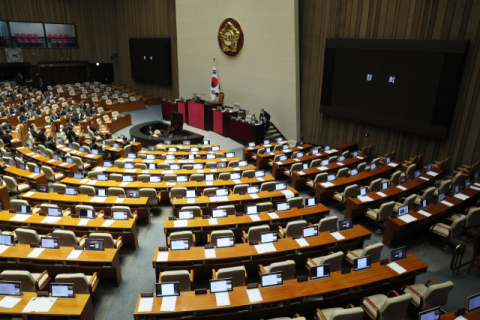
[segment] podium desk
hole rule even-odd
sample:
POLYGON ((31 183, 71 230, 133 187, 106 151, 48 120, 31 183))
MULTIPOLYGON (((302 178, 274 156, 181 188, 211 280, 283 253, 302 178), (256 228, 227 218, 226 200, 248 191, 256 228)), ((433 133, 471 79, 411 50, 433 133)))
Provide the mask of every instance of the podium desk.
MULTIPOLYGON (((1 312, 3 315, 27 317, 40 318, 56 319, 57 318, 62 319, 69 318, 73 318, 81 320, 95 320, 94 312, 90 294, 75 294, 75 299, 65 299, 57 298, 49 312, 32 312, 28 313, 23 311, 32 298, 37 298, 37 292, 22 292, 21 300, 12 308, 2 308, 1 312)), ((5 297, 1 296, 2 301, 5 297)))
POLYGON ((197 102, 189 100, 187 101, 188 117, 188 125, 204 130, 209 131, 213 131, 213 111, 217 106, 221 106, 222 104, 218 102, 214 101, 210 102, 197 102))
POLYGON ((295 188, 305 187, 308 179, 314 180, 316 175, 321 173, 325 173, 329 174, 333 172, 337 173, 336 172, 340 169, 345 168, 356 167, 360 163, 369 158, 364 155, 360 155, 354 158, 347 158, 341 162, 333 162, 326 166, 315 167, 305 170, 300 171, 296 171, 292 173, 292 180, 291 185, 295 188))
POLYGON ((313 155, 309 155, 298 158, 292 159, 294 158, 288 158, 287 160, 279 162, 273 162, 272 167, 272 175, 276 178, 283 177, 284 171, 286 169, 290 169, 291 166, 296 163, 300 162, 305 163, 309 163, 314 160, 319 159, 325 158, 332 155, 324 152, 320 152, 317 154, 313 155))
POLYGON ((111 215, 111 207, 116 205, 121 206, 129 206, 133 214, 136 210, 139 219, 143 219, 148 223, 150 223, 150 210, 148 202, 148 197, 134 198, 121 198, 113 196, 102 198, 96 197, 92 197, 88 195, 78 194, 77 196, 63 195, 54 192, 44 193, 30 191, 20 195, 19 198, 29 201, 32 204, 53 203, 64 209, 68 208, 75 213, 75 206, 79 204, 92 205, 97 212, 103 210, 107 215, 111 215))
POLYGON ((261 144, 264 140, 264 128, 263 124, 256 125, 239 120, 231 118, 230 121, 230 136, 233 140, 238 142, 244 145, 248 145, 248 143, 253 142, 257 145, 261 144))
POLYGON ((395 218, 389 217, 386 222, 385 230, 383 240, 384 245, 391 247, 393 242, 398 239, 407 235, 411 235, 413 231, 426 229, 450 216, 454 213, 458 214, 463 213, 463 209, 470 205, 474 205, 480 196, 480 191, 470 187, 461 191, 459 194, 469 197, 465 200, 460 199, 459 196, 447 196, 444 201, 429 205, 430 206, 420 211, 409 210, 409 215, 417 220, 408 223, 398 217, 395 218), (427 212, 428 217, 421 212, 427 212))
POLYGON ((262 191, 253 195, 246 194, 242 195, 240 194, 233 194, 223 197, 216 197, 200 196, 197 198, 192 199, 182 198, 178 199, 178 198, 173 199, 172 204, 175 216, 178 216, 178 211, 185 206, 199 206, 203 211, 203 215, 208 215, 211 213, 211 209, 225 205, 234 205, 237 212, 244 212, 244 206, 264 202, 272 202, 274 206, 276 202, 287 199, 287 195, 294 197, 298 197, 299 192, 292 188, 287 188, 286 190, 280 191, 262 191))
POLYGON ((286 155, 293 154, 293 152, 298 151, 306 152, 313 147, 311 144, 305 144, 302 146, 296 147, 292 147, 285 150, 274 151, 267 153, 261 154, 257 154, 256 165, 257 170, 268 167, 269 163, 270 160, 274 161, 273 160, 276 155, 286 155))
POLYGON ((44 166, 43 165, 51 167, 55 171, 62 171, 66 175, 70 174, 75 171, 78 171, 78 166, 74 163, 69 163, 61 161, 50 159, 49 157, 43 156, 37 153, 32 152, 31 150, 24 147, 19 147, 21 148, 17 148, 17 152, 20 152, 22 156, 26 158, 28 162, 29 161, 36 163, 40 166, 44 166))
POLYGON ((162 113, 163 119, 168 120, 170 120, 172 111, 175 111, 177 108, 176 104, 171 102, 172 101, 167 101, 163 99, 162 100, 161 104, 162 106, 162 113))
POLYGON ((263 253, 258 252, 256 246, 248 243, 236 242, 235 247, 215 249, 216 258, 205 258, 205 250, 203 246, 198 246, 192 247, 188 250, 173 251, 169 249, 168 254, 168 261, 157 261, 159 251, 164 253, 156 247, 152 262, 157 280, 160 272, 171 270, 187 270, 194 269, 194 274, 211 275, 211 270, 220 268, 244 265, 247 270, 258 270, 258 264, 268 265, 274 262, 287 260, 288 259, 293 260, 298 264, 305 264, 307 258, 311 258, 325 255, 332 251, 338 252, 363 248, 364 241, 370 239, 371 233, 366 229, 360 225, 356 225, 351 229, 339 232, 346 238, 340 241, 333 237, 329 231, 321 232, 316 236, 305 238, 309 246, 301 247, 295 239, 289 238, 280 239, 274 243, 275 251, 271 251, 263 253))
MULTIPOLYGON (((391 185, 387 190, 381 192, 387 196, 378 195, 376 192, 370 192, 366 195, 374 200, 363 202, 357 197, 355 198, 348 198, 345 214, 345 219, 354 218, 364 215, 368 207, 369 208, 378 208, 381 204, 385 202, 398 200, 400 197, 414 193, 426 188, 435 183, 435 177, 424 173, 422 173, 419 177, 414 179, 415 180, 410 179, 400 186, 391 185)), ((442 171, 435 168, 431 170, 439 175, 442 171)))
POLYGON ((187 123, 188 115, 187 102, 185 101, 179 100, 181 101, 177 101, 177 112, 183 114, 183 122, 186 123, 187 123))
POLYGON ((37 257, 27 257, 35 249, 26 244, 15 244, 15 247, 10 247, 0 254, 0 268, 3 270, 26 270, 36 273, 41 273, 47 269, 53 280, 57 274, 64 273, 83 273, 90 275, 97 272, 100 279, 105 278, 115 280, 118 287, 122 280, 119 258, 119 251, 116 249, 111 249, 107 248, 103 251, 83 251, 77 259, 68 259, 68 257, 75 247, 68 247, 64 246, 57 249, 46 249, 37 257))
POLYGON ((70 215, 64 216, 56 223, 46 222, 43 221, 48 217, 37 214, 32 214, 24 221, 15 221, 9 220, 16 215, 5 210, 0 212, 0 222, 2 225, 2 230, 8 230, 13 231, 17 228, 26 227, 29 229, 35 230, 40 234, 47 234, 52 232, 55 230, 69 230, 74 232, 79 237, 95 232, 107 233, 111 234, 115 239, 122 235, 122 243, 132 245, 136 250, 138 247, 136 219, 122 220, 115 220, 110 226, 106 226, 103 224, 111 220, 106 220, 102 217, 98 217, 94 219, 89 219, 87 225, 79 226, 80 218, 74 218, 70 215))
POLYGON ((231 128, 230 129, 231 124, 230 119, 232 117, 237 117, 238 115, 238 111, 226 112, 230 109, 225 109, 228 110, 224 112, 222 111, 214 110, 213 113, 213 131, 222 135, 228 137, 230 136, 231 128))
MULTIPOLYGON (((379 165, 378 167, 372 170, 367 171, 363 171, 354 176, 344 177, 338 179, 330 182, 331 184, 317 183, 315 189, 315 196, 318 198, 319 202, 328 200, 332 198, 335 192, 342 192, 348 186, 353 184, 362 185, 367 185, 369 182, 378 178, 385 177, 391 174, 397 170, 396 167, 389 166, 385 165, 379 165)), ((401 163, 394 161, 391 163, 396 163, 400 165, 401 163)))
POLYGON ((32 188, 36 188, 37 183, 38 184, 48 184, 48 182, 45 174, 43 173, 38 174, 31 172, 27 170, 23 170, 19 168, 10 166, 7 166, 4 170, 8 175, 13 177, 22 181, 28 182, 32 187, 32 188))
POLYGON ((244 147, 242 157, 243 155, 243 160, 250 160, 252 157, 252 155, 257 153, 259 149, 269 147, 274 147, 277 145, 281 145, 286 144, 289 142, 286 140, 284 140, 280 142, 269 142, 271 143, 265 145, 261 144, 260 145, 256 145, 253 147, 244 147))
POLYGON ((140 300, 140 295, 138 296, 133 319, 179 319, 183 318, 198 319, 240 319, 244 320, 276 317, 288 314, 300 313, 304 310, 319 308, 327 308, 333 305, 346 305, 354 301, 359 301, 363 297, 378 293, 386 294, 389 290, 398 289, 405 285, 414 284, 416 276, 425 273, 429 266, 411 254, 407 254, 407 258, 396 263, 407 271, 399 274, 387 265, 382 265, 378 262, 372 264, 370 269, 344 274, 340 271, 332 272, 329 278, 303 282, 298 283, 296 279, 284 281, 283 285, 267 288, 260 288, 262 301, 251 303, 246 292, 247 286, 235 287, 229 294, 230 305, 224 306, 217 306, 216 295, 210 293, 198 295, 193 291, 182 292, 176 301, 175 311, 161 312, 160 308, 163 298, 154 298, 152 312, 138 312, 138 307, 140 300))
POLYGON ((253 221, 250 216, 242 215, 243 216, 229 215, 225 218, 217 218, 217 225, 210 225, 209 220, 201 217, 196 217, 192 220, 184 220, 180 222, 180 220, 166 220, 164 226, 164 232, 167 237, 173 232, 182 231, 191 231, 195 234, 196 240, 196 246, 207 244, 207 235, 216 230, 223 230, 228 229, 233 231, 237 243, 242 243, 242 231, 248 232, 249 227, 268 224, 272 230, 278 230, 278 226, 285 227, 288 222, 298 220, 305 220, 315 225, 318 224, 319 220, 328 215, 330 210, 321 203, 316 206, 304 208, 292 208, 287 211, 269 213, 265 211, 258 214, 259 221, 253 221), (184 223, 188 224, 185 226, 178 226, 177 223, 184 223), (277 215, 278 217, 273 217, 270 215, 277 215))

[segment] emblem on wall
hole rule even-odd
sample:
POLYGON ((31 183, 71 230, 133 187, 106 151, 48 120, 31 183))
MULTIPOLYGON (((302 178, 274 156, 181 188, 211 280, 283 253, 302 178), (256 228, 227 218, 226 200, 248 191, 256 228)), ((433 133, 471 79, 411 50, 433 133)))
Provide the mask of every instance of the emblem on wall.
POLYGON ((219 28, 218 35, 218 40, 219 46, 224 55, 228 57, 233 58, 237 57, 241 52, 243 47, 244 41, 244 35, 243 30, 239 22, 235 19, 231 18, 226 18, 221 24, 219 28))

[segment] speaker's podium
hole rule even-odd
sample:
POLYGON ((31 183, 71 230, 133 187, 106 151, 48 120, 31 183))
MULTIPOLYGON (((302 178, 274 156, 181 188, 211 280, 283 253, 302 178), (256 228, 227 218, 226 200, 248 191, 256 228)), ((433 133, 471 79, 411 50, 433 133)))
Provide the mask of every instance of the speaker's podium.
POLYGON ((222 106, 222 103, 215 101, 206 101, 200 100, 200 102, 197 102, 189 100, 187 103, 188 125, 204 130, 209 131, 213 131, 213 112, 218 106, 222 106))
POLYGON ((174 130, 174 135, 182 135, 183 131, 183 122, 184 124, 183 118, 183 114, 179 112, 172 111, 171 114, 171 126, 174 130))

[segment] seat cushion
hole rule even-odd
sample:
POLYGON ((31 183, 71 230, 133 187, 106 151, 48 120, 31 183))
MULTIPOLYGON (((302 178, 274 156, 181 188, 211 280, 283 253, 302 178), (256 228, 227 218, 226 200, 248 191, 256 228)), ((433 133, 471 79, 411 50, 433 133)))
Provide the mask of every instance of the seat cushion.
MULTIPOLYGON (((38 287, 40 288, 44 285, 48 278, 48 272, 47 274, 43 275, 39 282, 38 283, 38 287)), ((35 281, 40 277, 41 273, 31 273, 31 274, 35 281)))
POLYGON ((60 179, 64 177, 63 173, 59 172, 57 173, 55 173, 54 178, 56 179, 60 179))
POLYGON ((30 188, 30 186, 26 184, 19 184, 17 187, 18 191, 22 191, 30 188))
MULTIPOLYGON (((410 285, 410 286, 413 290, 417 292, 423 297, 424 297, 428 289, 424 284, 412 284, 414 285, 410 285)), ((404 292, 406 293, 410 293, 412 297, 414 302, 418 305, 420 305, 420 297, 416 296, 418 295, 414 293, 410 290, 411 289, 405 288, 404 292)))
POLYGON ((451 217, 450 215, 450 219, 455 220, 459 219, 465 216, 463 215, 459 215, 461 216, 456 215, 452 215, 451 217))
POLYGON ((314 188, 314 181, 310 180, 308 180, 306 184, 308 184, 306 185, 312 188, 314 188))
MULTIPOLYGON (((385 302, 386 302, 388 298, 386 295, 381 294, 377 294, 375 295, 369 296, 368 299, 380 310, 385 302)), ((378 315, 377 314, 374 308, 369 303, 364 300, 361 304, 367 309, 370 314, 376 317, 378 315)))
POLYGON ((333 198, 336 200, 340 201, 341 203, 343 200, 343 198, 341 194, 334 194, 333 198))
MULTIPOLYGON (((335 311, 344 310, 343 308, 330 308, 326 309, 321 309, 321 310, 323 314, 326 318, 327 320, 331 320, 330 319, 332 315, 335 311)), ((317 318, 318 319, 323 319, 318 312, 316 312, 317 318)))
MULTIPOLYGON (((357 258, 357 257, 349 252, 348 254, 347 252, 346 258, 351 261, 352 261, 357 258)), ((363 251, 363 249, 358 249, 354 250, 352 250, 350 251, 354 253, 358 256, 360 256, 363 251)))
POLYGON ((366 214, 367 216, 373 218, 371 219, 377 220, 378 214, 377 212, 371 210, 367 210, 366 214))
POLYGON ((431 231, 433 231, 447 238, 448 237, 450 232, 449 231, 449 226, 445 224, 441 223, 437 223, 437 224, 431 227, 431 231))

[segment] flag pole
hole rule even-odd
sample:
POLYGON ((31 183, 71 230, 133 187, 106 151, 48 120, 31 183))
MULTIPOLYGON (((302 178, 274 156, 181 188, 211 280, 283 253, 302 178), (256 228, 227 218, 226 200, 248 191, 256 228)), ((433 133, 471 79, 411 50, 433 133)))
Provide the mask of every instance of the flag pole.
POLYGON ((213 65, 215 68, 215 60, 217 59, 213 58, 213 65))

